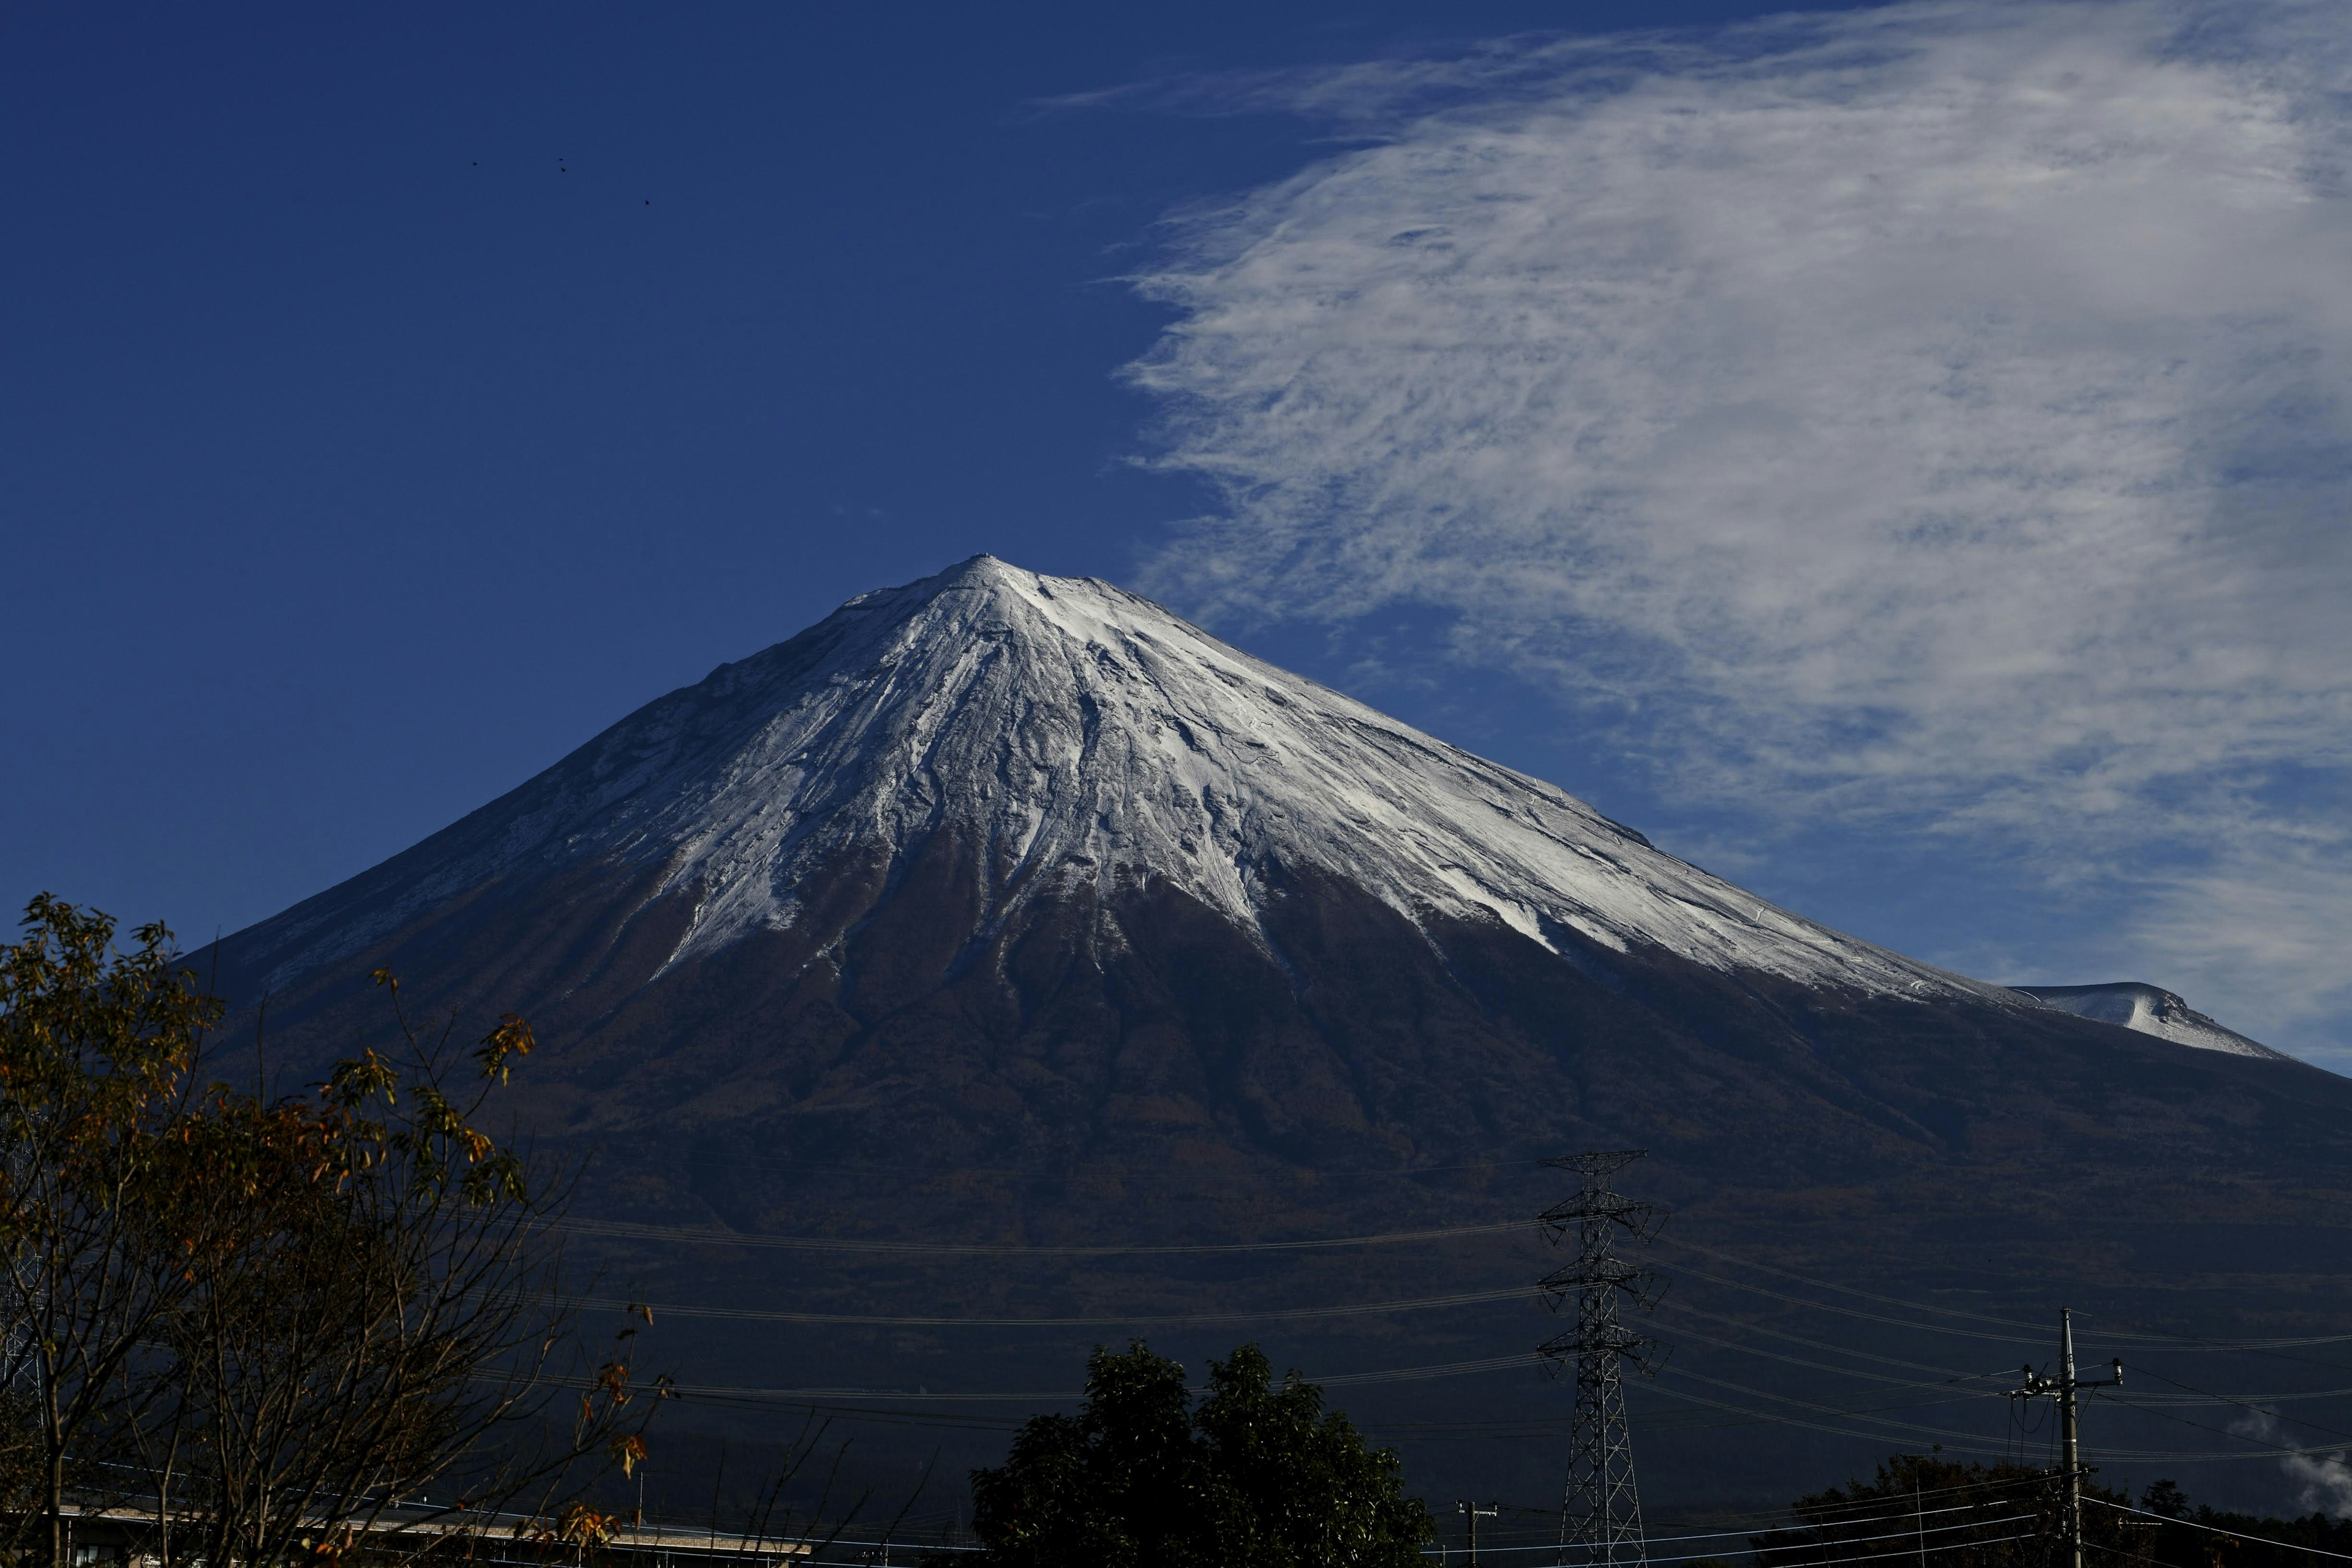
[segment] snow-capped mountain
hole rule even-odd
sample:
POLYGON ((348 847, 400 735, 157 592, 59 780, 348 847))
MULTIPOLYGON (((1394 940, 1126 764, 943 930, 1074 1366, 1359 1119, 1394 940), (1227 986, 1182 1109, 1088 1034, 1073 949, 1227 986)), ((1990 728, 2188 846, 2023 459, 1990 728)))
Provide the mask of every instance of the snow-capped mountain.
POLYGON ((2049 1006, 2191 1047, 2263 1058, 2281 1058, 2284 1055, 2231 1030, 2190 1007, 2180 995, 2144 983, 2122 982, 2099 984, 2067 986, 2021 986, 2015 988, 2049 1006))
MULTIPOLYGON (((194 956, 255 1035, 268 996, 265 1070, 287 1089, 393 1027, 372 970, 393 969, 413 1019, 454 1014, 461 1043, 503 1011, 529 1016, 541 1043, 502 1102, 565 1155, 587 1155, 574 1236, 660 1307, 667 1355, 689 1384, 1045 1390, 1129 1325, 1192 1359, 1255 1336, 1307 1370, 1502 1364, 1549 1332, 1526 1287, 1559 1261, 1520 1226, 1563 1194, 1543 1159, 1582 1148, 1649 1148, 1639 1190, 1675 1205, 1675 1237, 1905 1296, 1961 1287, 1969 1313, 2041 1311, 2044 1283, 2093 1268, 2156 1319, 2184 1296, 2184 1225, 2231 1231, 2229 1268, 2263 1279, 2335 1265, 2295 1225, 2342 1226, 2352 1204, 2352 1081, 2206 1036, 2147 1031, 2167 1005, 2119 1014, 1965 979, 1817 925, 1676 859, 1552 786, 1495 765, 1246 655, 1108 584, 1039 576, 982 556, 921 582, 862 596, 802 634, 646 706, 530 781, 389 861, 194 956), (1385 1236, 1420 1226, 1454 1239, 1227 1255, 1231 1244, 1385 1236), (1981 1297, 1989 1268, 2015 1268, 2009 1304, 1981 1297), (806 1250, 826 1237, 886 1242, 868 1254, 806 1250)), ((1460 1384, 1411 1382, 1389 1407, 1400 1419, 1454 1420, 1460 1384)), ((2272 1333, 2305 1308, 2293 1289, 2259 1300, 2231 1285, 2272 1333)), ((1554 1389, 1495 1414, 1557 1413, 1554 1389)), ((1548 1453, 1527 1496, 1558 1484, 1548 1453)), ((1475 1397, 1513 1399, 1499 1373, 1475 1397)))
POLYGON ((860 596, 802 634, 646 706, 520 788, 381 866, 219 944, 217 973, 233 1000, 264 996, 286 1071, 379 1018, 365 974, 381 965, 458 1012, 523 1011, 567 1049, 534 1080, 568 1125, 666 1139, 728 1126, 772 1149, 853 1148, 915 1128, 959 1158, 1055 1162, 1204 1136, 1244 1162, 1427 1160, 1499 1146, 1549 1148, 1600 1127, 1698 1140, 1766 1124, 1829 1150, 1957 1138, 1981 1115, 2016 1125, 2018 1088, 2148 1076, 2139 1058, 2273 1057, 2162 999, 2124 1011, 1976 982, 1822 927, 1677 859, 1553 786, 1495 765, 1223 644, 1160 607, 1099 581, 1045 577, 981 556, 927 580, 860 596))
POLYGON ((862 847, 890 854, 946 830, 980 851, 986 867, 973 934, 984 937, 1026 903, 1086 889, 1100 908, 1122 890, 1162 882, 1222 914, 1263 944, 1270 869, 1312 868, 1365 892, 1406 919, 1493 919, 1553 952, 1570 932, 1614 952, 1646 946, 1708 966, 1890 995, 2014 1000, 2012 995, 1807 921, 1668 855, 1555 787, 1489 763, 1227 646, 1155 605, 1097 580, 1045 577, 982 555, 926 581, 858 596, 811 630, 646 707, 527 786, 460 825, 430 868, 397 863, 251 934, 271 949, 273 983, 348 956, 462 888, 591 860, 646 868, 639 903, 677 897, 692 906, 663 967, 806 921, 811 872, 862 847))

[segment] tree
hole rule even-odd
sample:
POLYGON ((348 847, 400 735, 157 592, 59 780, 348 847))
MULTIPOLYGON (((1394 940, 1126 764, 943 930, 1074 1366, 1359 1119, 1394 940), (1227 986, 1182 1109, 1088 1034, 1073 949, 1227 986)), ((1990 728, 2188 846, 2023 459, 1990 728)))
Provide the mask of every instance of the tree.
POLYGON ((1195 1408, 1182 1364, 1155 1355, 1139 1340, 1119 1354, 1098 1346, 1089 1360, 1086 1398, 1076 1416, 1040 1415, 1024 1425, 1003 1468, 974 1471, 975 1524, 989 1568, 1199 1568, 1246 1562, 1257 1568, 1319 1568, 1418 1564, 1435 1527, 1424 1505, 1403 1493, 1400 1463, 1391 1450, 1370 1450, 1343 1414, 1324 1412, 1321 1392, 1293 1372, 1276 1388, 1265 1356, 1253 1345, 1210 1365, 1210 1389, 1195 1408))
POLYGON ((566 1183, 477 1126, 487 1101, 534 1043, 527 1023, 503 1018, 462 1061, 449 1050, 450 1031, 412 1027, 391 974, 378 972, 403 1041, 389 1056, 363 1048, 307 1093, 270 1102, 202 1079, 218 1005, 173 963, 168 931, 145 926, 131 953, 114 952, 110 921, 45 897, 28 909, 26 941, 0 950, 0 1252, 5 1262, 9 1329, 0 1479, 22 1492, 0 1516, 0 1553, 62 1563, 68 1503, 152 1507, 154 1556, 262 1566, 334 1554, 368 1532, 372 1556, 462 1549, 492 1507, 521 1500, 541 1534, 592 1545, 608 1522, 583 1504, 558 1500, 589 1469, 639 1460, 650 1400, 631 1385, 626 1327, 603 1359, 585 1354, 563 1300, 552 1231, 568 1193, 566 1183), (411 1501, 430 1485, 446 1501, 421 1518, 411 1501), (579 1392, 572 1416, 548 1422, 567 1386, 579 1392))
POLYGON ((525 1498, 542 1534, 593 1545, 611 1522, 583 1504, 554 1503, 579 1461, 601 1456, 631 1469, 645 1451, 625 1348, 636 1329, 621 1329, 612 1355, 583 1363, 564 1304, 553 1234, 569 1186, 478 1128, 485 1104, 535 1041, 522 1018, 503 1017, 462 1060, 452 1060, 448 1030, 419 1031, 400 1006, 396 979, 378 971, 402 1040, 392 1058, 369 1049, 341 1063, 310 1096, 267 1104, 215 1087, 184 1133, 215 1184, 229 1184, 236 1200, 203 1237, 195 1287, 166 1325, 173 1379, 163 1417, 148 1425, 147 1472, 172 1481, 190 1558, 260 1565, 301 1557, 398 1520, 456 1529, 411 1536, 413 1545, 453 1546, 481 1524, 486 1506, 525 1498), (576 1415, 550 1432, 545 1417, 562 1385, 581 1389, 576 1415), (413 1500, 436 1491, 442 1504, 420 1510, 413 1500))
MULTIPOLYGON (((2060 1559, 2060 1489, 2054 1471, 2013 1465, 1960 1464, 1932 1455, 1896 1455, 1878 1464, 1874 1478, 1803 1497, 1791 1506, 1801 1524, 1750 1538, 1762 1568, 1798 1568, 1832 1561, 1848 1568, 1877 1563, 1895 1568, 2045 1568, 2060 1559)), ((2315 1554, 2352 1557, 2352 1521, 2316 1511, 2300 1519, 2263 1516, 2197 1505, 2169 1479, 2148 1484, 2135 1506, 2127 1491, 2084 1483, 2086 1561, 2116 1568, 2308 1568, 2315 1554)), ((2307 1493, 2305 1507, 2321 1500, 2307 1493)))
POLYGON ((2315 1510, 2303 1517, 2264 1516, 2192 1504, 2181 1488, 2168 1479, 2152 1482, 2141 1494, 2140 1508, 2148 1517, 2138 1521, 2144 1556, 2156 1568, 2308 1568, 2315 1558, 2352 1556, 2352 1518, 2340 1518, 2316 1508, 2319 1503, 2337 1501, 2331 1488, 2308 1486, 2300 1500, 2315 1510))
POLYGON ((19 1495, 0 1520, 0 1549, 16 1553, 34 1545, 49 1563, 63 1562, 68 1496, 111 1481, 136 1454, 135 1436, 164 1390, 152 1374, 155 1341, 194 1285, 173 1254, 176 1234, 198 1227, 207 1191, 185 1189, 184 1151, 173 1133, 187 1113, 192 1073, 220 1006, 173 967, 169 934, 160 924, 139 928, 133 952, 113 952, 113 921, 43 895, 27 908, 26 941, 0 948, 0 1260, 6 1295, 5 1383, 19 1426, 10 1434, 19 1495))
MULTIPOLYGON (((1930 1568, 2047 1568, 2050 1543, 2059 1538, 2061 1500, 2058 1481, 2050 1471, 2009 1464, 1958 1463, 1935 1453, 1895 1455, 1878 1463, 1871 1481, 1855 1480, 1798 1499, 1790 1510, 1802 1523, 1749 1538, 1761 1568, 1802 1568, 1826 1563, 1912 1568, 1924 1558, 1930 1568)), ((2085 1538, 2102 1564, 2145 1559, 2145 1544, 2112 1509, 2085 1509, 2085 1538)), ((2084 1482, 2084 1499, 2127 1505, 2128 1494, 2084 1482)))
POLYGON ((1292 1371, 1279 1388, 1273 1386, 1270 1363, 1256 1345, 1245 1345, 1223 1363, 1211 1362, 1211 1390, 1194 1422, 1210 1448, 1212 1467, 1240 1507, 1228 1512, 1225 1561, 1275 1565, 1278 1568, 1420 1562, 1420 1549, 1434 1537, 1434 1523, 1423 1503, 1403 1493, 1401 1464, 1393 1449, 1369 1449, 1344 1413, 1324 1413, 1321 1391, 1292 1371))

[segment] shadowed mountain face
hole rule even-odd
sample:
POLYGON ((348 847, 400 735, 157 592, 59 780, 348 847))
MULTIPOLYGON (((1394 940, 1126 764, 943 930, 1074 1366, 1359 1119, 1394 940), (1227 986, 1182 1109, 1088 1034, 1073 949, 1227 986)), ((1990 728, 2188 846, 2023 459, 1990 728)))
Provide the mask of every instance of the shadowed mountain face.
MULTIPOLYGON (((1746 1257, 2036 1310, 2062 1286, 2174 1325, 2302 1321, 2352 1175, 2352 1083, 2290 1060, 2198 1048, 2035 1003, 1813 925, 1664 854, 1555 789, 1480 761, 1246 656, 1103 584, 1040 578, 983 558, 922 583, 861 598, 802 636, 649 706, 520 789, 390 862, 220 944, 221 989, 241 1005, 269 993, 270 1057, 291 1075, 384 1032, 377 966, 469 1027, 519 1010, 547 1043, 520 1089, 529 1123, 556 1143, 600 1151, 582 1195, 591 1218, 763 1233, 1016 1247, 1218 1244, 1475 1224, 1532 1214, 1560 1191, 1535 1159, 1592 1145, 1652 1149, 1629 1179, 1682 1209, 1675 1235, 1746 1257), (2169 1254, 2161 1237, 2253 1222, 2227 1265, 2169 1254)), ((1096 1317, 1061 1331, 673 1318, 688 1383, 975 1391, 1064 1389, 1085 1346, 1133 1320, 1426 1298, 1525 1284, 1549 1258, 1522 1235, 1274 1257, 856 1257, 697 1244, 598 1241, 642 1293, 664 1304, 886 1317, 1096 1317)), ((1546 1321, 1517 1300, 1443 1310, 1150 1327, 1156 1344, 1194 1356, 1249 1336, 1318 1374, 1501 1355, 1545 1337, 1546 1321)), ((1465 1389, 1418 1383, 1353 1402, 1410 1415, 1465 1389)), ((1715 1494, 1782 1483, 1713 1457, 1715 1494)), ((1719 1309, 1748 1322, 1787 1309, 1727 1295, 1719 1309)), ((1549 1405, 1517 1384, 1482 1408, 1549 1405)), ((1538 1500, 1553 1455, 1523 1456, 1538 1500)))

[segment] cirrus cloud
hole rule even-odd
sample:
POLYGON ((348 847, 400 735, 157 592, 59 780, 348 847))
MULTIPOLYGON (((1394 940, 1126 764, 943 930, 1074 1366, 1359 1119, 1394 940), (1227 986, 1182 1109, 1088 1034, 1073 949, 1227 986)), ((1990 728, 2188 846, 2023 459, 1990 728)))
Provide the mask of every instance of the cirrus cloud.
POLYGON ((1457 612, 1456 654, 1540 679, 1615 727, 1683 797, 2026 847, 2052 876, 2112 880, 2117 961, 2211 980, 2200 1006, 2290 1034, 2352 1003, 2336 938, 2352 916, 2352 866, 2340 820, 2352 736, 2352 55, 2327 9, 2132 4, 1909 5, 1691 35, 1506 41, 1444 58, 1185 85, 1190 107, 1286 107, 1328 117, 1363 141, 1275 185, 1171 219, 1164 258, 1137 284, 1177 318, 1129 377, 1162 404, 1160 465, 1209 480, 1223 500, 1153 560, 1149 586, 1215 619, 1355 617, 1402 602, 1457 612))

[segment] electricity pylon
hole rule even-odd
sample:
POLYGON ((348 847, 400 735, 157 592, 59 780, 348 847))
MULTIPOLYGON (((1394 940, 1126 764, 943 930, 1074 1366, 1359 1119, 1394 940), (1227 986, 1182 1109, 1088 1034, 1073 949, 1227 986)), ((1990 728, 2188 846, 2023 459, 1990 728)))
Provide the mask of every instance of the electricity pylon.
POLYGON ((1622 1395, 1621 1365, 1626 1359, 1652 1376, 1664 1362, 1665 1348, 1622 1322, 1621 1301, 1628 1298, 1646 1312, 1664 1283, 1655 1273, 1615 1256, 1618 1231, 1646 1243, 1664 1216, 1658 1206, 1615 1194, 1610 1178, 1646 1150, 1593 1152, 1542 1162, 1548 1167, 1574 1172, 1582 1179, 1580 1194, 1545 1211, 1539 1221, 1556 1245, 1572 1233, 1578 1245, 1575 1259, 1539 1281, 1552 1310, 1573 1310, 1573 1327, 1539 1346, 1539 1353, 1555 1362, 1572 1361, 1575 1389, 1573 1427, 1565 1490, 1559 1563, 1572 1568, 1647 1568, 1646 1548, 1622 1395))

